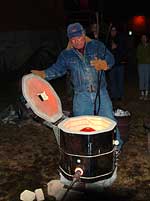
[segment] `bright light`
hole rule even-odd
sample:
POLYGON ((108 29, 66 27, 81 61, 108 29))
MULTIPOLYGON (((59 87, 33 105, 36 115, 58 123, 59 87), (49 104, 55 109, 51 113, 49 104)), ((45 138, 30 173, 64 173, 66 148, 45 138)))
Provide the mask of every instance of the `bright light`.
POLYGON ((132 34, 133 34, 131 30, 130 30, 128 34, 129 34, 130 37, 132 34))

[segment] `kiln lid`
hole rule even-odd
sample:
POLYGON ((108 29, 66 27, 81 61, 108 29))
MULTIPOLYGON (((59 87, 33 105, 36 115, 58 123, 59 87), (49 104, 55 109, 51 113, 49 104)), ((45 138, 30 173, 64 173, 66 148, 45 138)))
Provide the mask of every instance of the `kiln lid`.
POLYGON ((27 106, 31 108, 34 113, 39 117, 49 122, 54 123, 60 119, 63 115, 62 111, 62 107, 61 102, 58 96, 53 88, 48 81, 45 80, 38 76, 31 73, 31 74, 24 75, 22 78, 22 92, 24 97, 27 102, 27 106))

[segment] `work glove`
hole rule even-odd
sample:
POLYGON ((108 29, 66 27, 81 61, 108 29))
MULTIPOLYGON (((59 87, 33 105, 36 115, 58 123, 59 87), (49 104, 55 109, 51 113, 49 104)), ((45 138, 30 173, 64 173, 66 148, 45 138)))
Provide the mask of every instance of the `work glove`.
POLYGON ((31 70, 32 73, 39 76, 44 79, 46 76, 45 72, 43 71, 45 70, 31 70))
POLYGON ((102 70, 107 70, 108 68, 107 62, 104 60, 100 60, 102 59, 95 58, 95 59, 90 61, 90 63, 97 71, 102 70))

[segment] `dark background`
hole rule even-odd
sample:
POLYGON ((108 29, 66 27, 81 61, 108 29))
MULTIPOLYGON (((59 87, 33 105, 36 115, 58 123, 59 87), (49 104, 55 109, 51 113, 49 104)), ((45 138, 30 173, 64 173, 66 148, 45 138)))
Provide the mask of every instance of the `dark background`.
POLYGON ((125 1, 120 1, 98 0, 40 0, 12 0, 14 1, 4 0, 6 1, 1 1, 0 6, 0 30, 24 29, 28 28, 29 29, 40 29, 47 28, 51 29, 59 27, 64 26, 67 21, 68 17, 71 12, 76 11, 85 12, 95 12, 97 11, 104 16, 104 20, 114 20, 118 22, 123 22, 128 23, 128 20, 135 15, 143 15, 147 17, 150 17, 149 10, 148 1, 137 2, 125 1))
POLYGON ((0 6, 0 21, 1 27, 0 25, 0 30, 6 30, 27 29, 37 29, 48 28, 48 27, 51 29, 59 27, 57 26, 62 26, 64 22, 64 17, 63 0, 43 0, 45 1, 39 0, 21 0, 23 1, 17 0, 10 1, 8 0, 4 0, 6 1, 1 1, 0 6))
POLYGON ((134 44, 136 40, 136 35, 140 34, 142 31, 146 31, 150 32, 150 18, 147 11, 149 8, 146 1, 142 1, 142 3, 133 3, 126 1, 92 0, 21 0, 12 0, 14 1, 6 0, 0 2, 0 78, 5 79, 9 77, 20 76, 25 73, 29 72, 31 68, 42 69, 40 68, 45 68, 53 63, 62 49, 66 47, 67 42, 66 31, 66 26, 70 23, 77 21, 82 23, 86 28, 95 17, 97 11, 99 15, 100 30, 105 36, 107 33, 109 24, 112 22, 117 24, 121 31, 122 31, 127 35, 129 30, 133 30, 133 36, 129 38, 130 58, 133 58, 131 64, 135 63, 134 58, 134 44), (136 15, 145 15, 145 26, 137 25, 140 27, 135 26, 132 18, 136 15))

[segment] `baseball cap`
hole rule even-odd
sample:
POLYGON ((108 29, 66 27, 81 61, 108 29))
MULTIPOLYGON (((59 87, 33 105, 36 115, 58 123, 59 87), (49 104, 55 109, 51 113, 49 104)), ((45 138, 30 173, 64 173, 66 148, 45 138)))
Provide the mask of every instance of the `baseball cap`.
POLYGON ((81 36, 81 35, 85 33, 85 31, 83 27, 80 23, 75 23, 68 25, 67 30, 67 34, 69 39, 73 37, 81 36))

